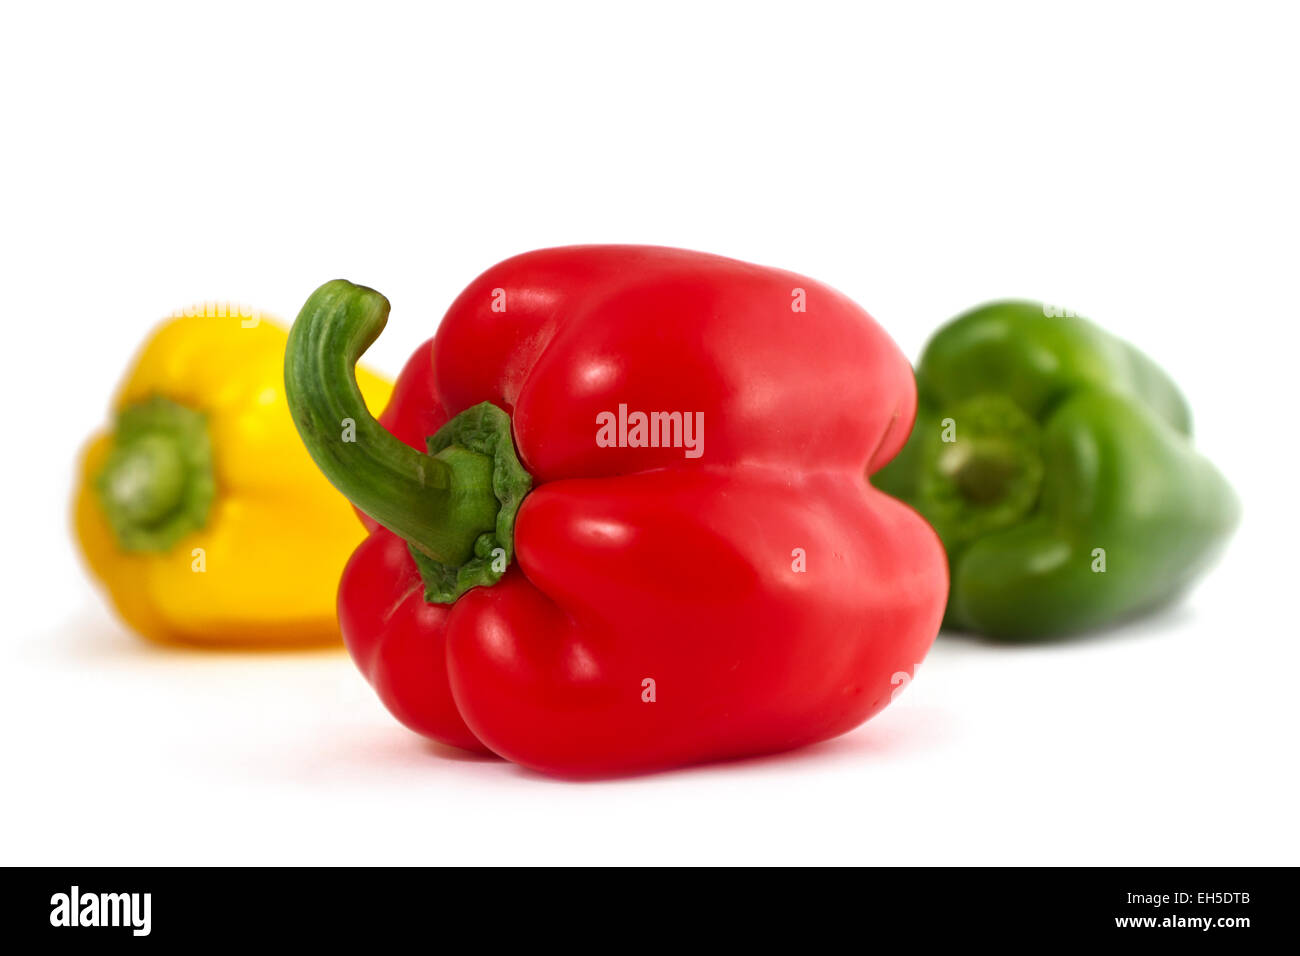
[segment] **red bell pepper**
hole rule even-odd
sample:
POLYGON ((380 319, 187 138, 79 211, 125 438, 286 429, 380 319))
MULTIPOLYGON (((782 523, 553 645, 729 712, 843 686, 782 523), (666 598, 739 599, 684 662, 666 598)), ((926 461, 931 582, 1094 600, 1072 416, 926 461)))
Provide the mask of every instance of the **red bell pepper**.
POLYGON ((298 431, 325 474, 371 519, 372 535, 356 550, 341 579, 338 610, 347 648, 393 714, 410 728, 449 745, 494 753, 539 771, 568 776, 608 775, 787 749, 841 735, 877 712, 908 679, 937 633, 946 600, 946 559, 936 534, 912 510, 868 486, 865 476, 889 462, 908 437, 917 402, 911 368, 892 341, 860 307, 830 288, 798 275, 704 254, 657 247, 591 246, 542 250, 507 260, 478 277, 453 303, 436 335, 410 359, 378 424, 369 417, 352 380, 352 366, 384 327, 389 303, 375 291, 335 280, 315 292, 294 324, 285 376, 298 431))

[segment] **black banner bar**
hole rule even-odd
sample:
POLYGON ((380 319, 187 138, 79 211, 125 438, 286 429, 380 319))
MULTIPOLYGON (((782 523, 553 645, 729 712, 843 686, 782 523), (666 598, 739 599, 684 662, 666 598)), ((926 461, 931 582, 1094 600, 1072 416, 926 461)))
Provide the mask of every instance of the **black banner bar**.
POLYGON ((1295 874, 1292 869, 999 869, 647 870, 629 874, 570 869, 541 874, 532 870, 95 868, 9 869, 4 927, 10 936, 35 936, 45 943, 115 944, 281 942, 329 944, 398 942, 427 931, 431 948, 448 944, 447 931, 488 925, 493 945, 515 932, 545 936, 547 945, 565 944, 564 933, 576 933, 573 944, 643 937, 680 942, 731 941, 795 932, 826 940, 841 932, 858 939, 930 937, 939 929, 982 941, 1119 940, 1184 942, 1200 938, 1233 945, 1290 928, 1295 874), (596 921, 615 932, 592 938, 596 921))

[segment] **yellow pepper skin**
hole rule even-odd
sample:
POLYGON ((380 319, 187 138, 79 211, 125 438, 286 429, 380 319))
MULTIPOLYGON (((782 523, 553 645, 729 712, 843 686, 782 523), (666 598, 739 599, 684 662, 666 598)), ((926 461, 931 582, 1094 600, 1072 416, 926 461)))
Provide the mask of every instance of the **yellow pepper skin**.
MULTIPOLYGON (((351 552, 367 533, 345 498, 333 489, 313 464, 297 434, 284 396, 283 369, 287 331, 267 319, 211 306, 164 323, 145 344, 114 400, 117 427, 92 438, 82 453, 74 519, 76 534, 90 569, 103 584, 122 618, 139 633, 158 642, 213 647, 278 647, 324 645, 340 642, 335 610, 335 586, 351 552), (168 432, 132 462, 122 461, 124 425, 137 411, 160 405, 177 411, 197 434, 196 454, 189 462, 172 454, 168 432), (114 501, 136 502, 141 481, 155 484, 152 510, 137 508, 115 524, 114 501), (197 518, 171 541, 176 512, 190 506, 197 518), (150 474, 147 462, 159 460, 163 474, 150 474)), ((357 382, 370 408, 383 409, 392 390, 389 381, 359 368, 357 382)))

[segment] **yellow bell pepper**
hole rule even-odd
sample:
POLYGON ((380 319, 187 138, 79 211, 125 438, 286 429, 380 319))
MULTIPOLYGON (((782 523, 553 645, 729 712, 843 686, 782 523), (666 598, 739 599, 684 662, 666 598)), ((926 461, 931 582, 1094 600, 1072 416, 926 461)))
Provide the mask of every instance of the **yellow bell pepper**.
MULTIPOLYGON (((157 641, 202 645, 287 646, 338 642, 334 589, 346 560, 366 531, 348 503, 319 473, 296 434, 284 394, 283 366, 287 332, 267 318, 211 305, 165 322, 146 343, 114 401, 115 427, 93 438, 83 452, 73 520, 88 566, 104 585, 119 613, 138 632, 157 641)), ((384 407, 392 384, 372 373, 358 369, 358 384, 371 409, 384 407)))

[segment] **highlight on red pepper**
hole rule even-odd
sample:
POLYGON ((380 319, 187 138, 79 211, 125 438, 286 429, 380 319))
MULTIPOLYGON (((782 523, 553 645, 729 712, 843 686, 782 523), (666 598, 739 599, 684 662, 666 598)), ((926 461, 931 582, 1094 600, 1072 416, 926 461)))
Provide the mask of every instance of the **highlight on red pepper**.
POLYGON ((539 771, 566 776, 621 774, 789 749, 841 735, 879 711, 908 680, 936 636, 946 599, 946 561, 937 535, 914 511, 870 486, 865 477, 890 460, 907 440, 917 402, 911 367, 884 331, 854 302, 810 278, 711 255, 659 247, 583 246, 536 251, 501 262, 472 282, 450 307, 433 340, 415 350, 378 422, 370 417, 353 380, 353 366, 385 326, 390 304, 376 291, 336 279, 311 295, 292 329, 285 364, 286 390, 299 434, 321 470, 362 512, 371 533, 352 556, 339 586, 339 618, 349 652, 392 713, 409 728, 449 745, 496 754, 539 771), (341 439, 345 418, 355 423, 354 441, 341 439))

